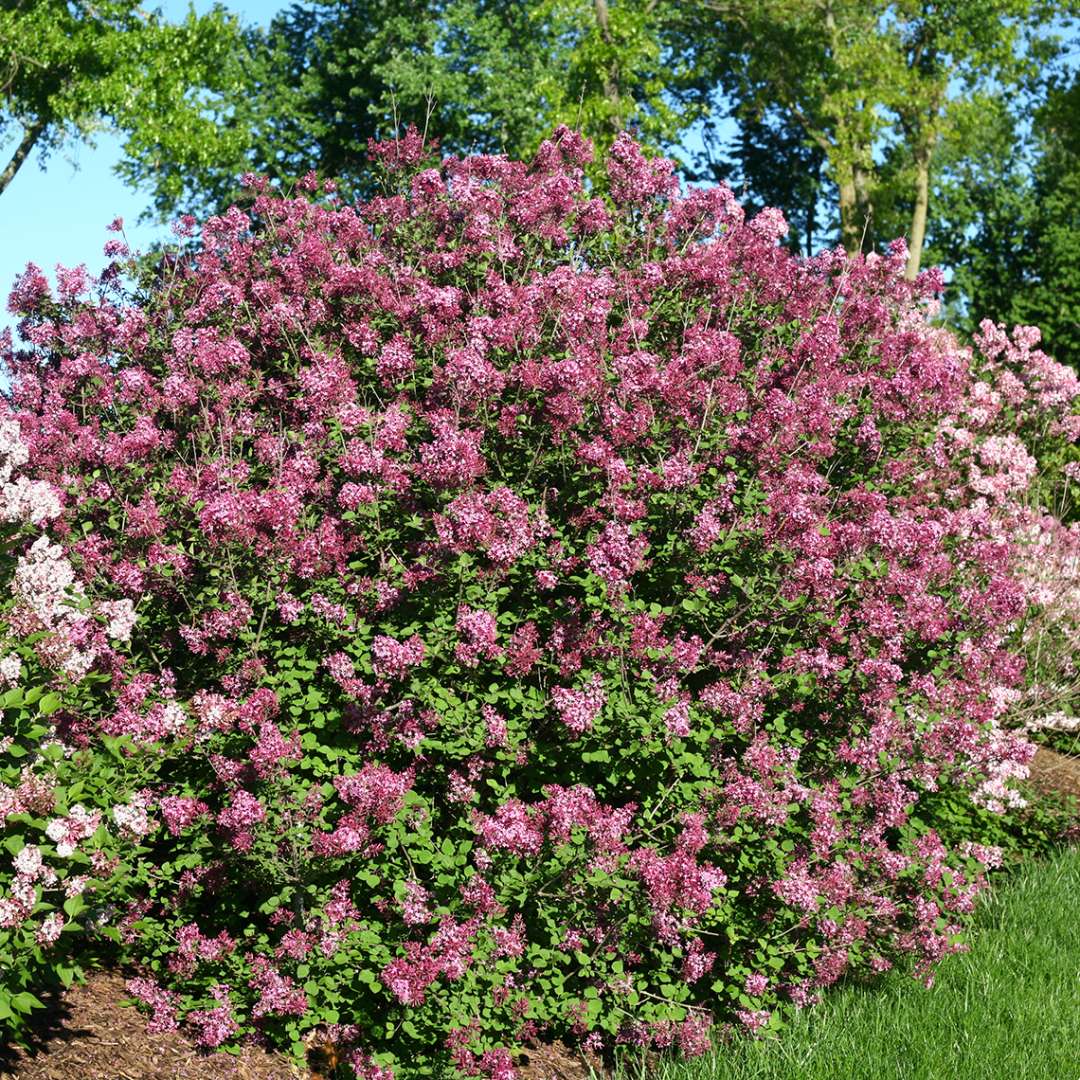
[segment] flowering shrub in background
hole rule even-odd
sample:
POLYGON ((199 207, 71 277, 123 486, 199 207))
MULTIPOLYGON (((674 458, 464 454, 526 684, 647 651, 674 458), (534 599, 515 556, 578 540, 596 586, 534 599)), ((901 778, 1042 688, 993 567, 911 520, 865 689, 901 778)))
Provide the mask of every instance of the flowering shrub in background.
POLYGON ((127 867, 120 856, 130 854, 133 845, 124 842, 123 806, 113 805, 138 763, 114 759, 119 740, 104 740, 97 752, 76 748, 58 739, 55 725, 65 707, 86 707, 84 678, 99 646, 110 650, 131 635, 130 600, 88 609, 71 565, 40 530, 62 513, 56 490, 47 482, 31 481, 20 471, 28 454, 15 420, 0 420, 0 519, 4 520, 0 579, 9 595, 0 607, 0 707, 4 713, 0 738, 0 942, 0 1032, 17 1037, 23 1032, 28 1014, 43 1004, 37 994, 68 984, 81 972, 71 944, 80 931, 91 930, 105 939, 118 933, 108 925, 111 900, 120 894, 127 867))
POLYGON ((1017 694, 1009 712, 1010 723, 1028 732, 1067 735, 1080 731, 1080 670, 1076 664, 1080 653, 1080 521, 1065 527, 1054 515, 1034 515, 1020 536, 1022 547, 1021 578, 1029 590, 1032 608, 1023 623, 1022 640, 1028 664, 1026 685, 1023 692, 1017 694))
POLYGON ((1012 537, 1036 464, 1022 444, 962 423, 974 395, 997 392, 996 374, 929 322, 937 276, 905 282, 902 244, 887 257, 796 259, 776 244, 786 224, 772 209, 747 222, 728 188, 680 194, 669 162, 649 160, 625 137, 610 152, 610 200, 591 197, 582 180, 589 144, 561 128, 529 164, 486 156, 431 163, 417 134, 372 147, 386 190, 356 208, 323 194, 281 199, 251 179, 252 205, 207 221, 190 257, 166 259, 149 275, 62 273, 57 291, 30 269, 12 295, 27 348, 8 351, 12 409, 30 454, 28 475, 63 493, 53 532, 85 598, 132 635, 125 655, 83 630, 74 646, 91 657, 94 696, 57 725, 67 747, 125 746, 146 777, 113 819, 142 851, 129 873, 121 936, 144 971, 129 984, 159 1031, 184 1025, 209 1049, 254 1032, 298 1052, 316 1026, 348 1048, 357 1077, 422 1076, 451 1064, 461 1075, 512 1077, 514 1047, 536 1035, 564 1036, 592 1048, 651 1045, 701 1053, 715 1024, 776 1025, 780 1003, 807 1003, 838 978, 911 962, 925 978, 949 951, 998 852, 986 842, 1034 748, 996 723, 1024 675, 1009 636, 1027 609, 1012 537))
POLYGON ((976 503, 1001 505, 1007 487, 1011 492, 1012 535, 1016 543, 1016 574, 1026 590, 1028 605, 1019 626, 1019 647, 1026 664, 1024 684, 998 696, 1002 724, 1032 733, 1068 733, 1078 730, 1077 707, 1080 702, 1080 674, 1075 663, 1080 651, 1080 516, 1077 495, 1080 479, 1080 380, 1073 369, 1056 363, 1037 348, 1041 335, 1036 327, 1018 327, 1011 336, 987 321, 978 334, 980 380, 974 383, 967 407, 958 413, 959 425, 948 428, 944 436, 952 440, 979 441, 980 448, 969 478, 976 503), (984 477, 981 466, 990 458, 998 468, 995 479, 984 477))

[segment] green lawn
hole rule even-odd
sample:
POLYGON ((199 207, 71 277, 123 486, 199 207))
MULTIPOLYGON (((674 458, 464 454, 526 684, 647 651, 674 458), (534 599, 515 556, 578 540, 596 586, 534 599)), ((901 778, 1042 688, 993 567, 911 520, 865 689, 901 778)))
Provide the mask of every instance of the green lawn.
MULTIPOLYGON (((827 994, 822 1006, 801 1011, 778 1040, 744 1041, 691 1063, 669 1063, 649 1073, 649 1080, 1080 1080, 1080 851, 1073 850, 1002 880, 983 905, 970 952, 945 959, 933 988, 927 991, 909 976, 895 974, 872 987, 844 987, 827 994)), ((625 1080, 641 1075, 636 1070, 625 1069, 625 1080)))

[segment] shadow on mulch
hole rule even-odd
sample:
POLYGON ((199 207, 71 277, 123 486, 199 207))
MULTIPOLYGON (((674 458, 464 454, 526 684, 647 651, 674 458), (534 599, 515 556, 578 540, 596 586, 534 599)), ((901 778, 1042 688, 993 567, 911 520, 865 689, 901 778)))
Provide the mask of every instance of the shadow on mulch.
MULTIPOLYGON (((238 1055, 206 1054, 180 1033, 154 1034, 147 1032, 145 1018, 133 1008, 119 1004, 128 997, 123 976, 114 971, 101 971, 91 974, 87 982, 64 993, 38 994, 48 1007, 35 1013, 28 1049, 0 1047, 0 1080, 226 1080, 330 1080, 334 1067, 314 1048, 307 1068, 299 1068, 287 1056, 248 1046, 238 1055)), ((587 1062, 574 1052, 557 1045, 541 1045, 522 1052, 517 1059, 520 1080, 588 1080, 603 1074, 599 1061, 587 1062)))
POLYGON ((114 972, 93 973, 86 984, 52 996, 39 995, 49 1008, 36 1013, 29 1049, 0 1048, 0 1080, 226 1080, 297 1080, 315 1075, 295 1066, 287 1057, 248 1047, 240 1055, 205 1054, 180 1034, 152 1034, 146 1031, 145 1019, 133 1009, 118 1004, 128 996, 122 976, 114 972))

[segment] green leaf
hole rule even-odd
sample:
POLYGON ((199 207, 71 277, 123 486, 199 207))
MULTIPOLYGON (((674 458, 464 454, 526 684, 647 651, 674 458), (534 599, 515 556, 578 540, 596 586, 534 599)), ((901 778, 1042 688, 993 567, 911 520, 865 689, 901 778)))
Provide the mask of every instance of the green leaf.
POLYGON ((26 1014, 30 1013, 34 1008, 45 1008, 44 1004, 34 995, 26 990, 13 995, 10 999, 10 1005, 13 1010, 26 1014))

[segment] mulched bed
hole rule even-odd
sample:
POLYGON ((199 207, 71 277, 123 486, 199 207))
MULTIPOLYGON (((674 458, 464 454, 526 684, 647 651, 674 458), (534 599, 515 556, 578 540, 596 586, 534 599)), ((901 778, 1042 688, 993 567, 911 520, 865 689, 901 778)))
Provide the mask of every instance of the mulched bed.
POLYGON ((87 983, 60 995, 36 1016, 36 1036, 30 1050, 0 1050, 0 1080, 225 1080, 292 1080, 313 1077, 314 1073, 296 1068, 288 1058, 249 1047, 240 1056, 201 1053, 192 1042, 178 1034, 149 1034, 144 1019, 135 1009, 118 1004, 128 996, 122 976, 114 972, 102 972, 93 974, 87 983))
POLYGON ((518 1075, 522 1080, 590 1080, 594 1077, 603 1077, 609 1075, 600 1060, 590 1055, 588 1059, 584 1059, 574 1050, 556 1044, 535 1046, 515 1058, 518 1075))
POLYGON ((1046 792, 1053 792, 1080 797, 1080 758, 1061 754, 1040 746, 1031 764, 1031 779, 1035 786, 1046 792))
MULTIPOLYGON (((288 1057, 249 1046, 240 1055, 206 1054, 181 1034, 149 1034, 143 1015, 118 1003, 128 997, 121 974, 107 971, 92 974, 86 983, 58 996, 35 1016, 36 1033, 30 1050, 0 1048, 0 1080, 226 1080, 330 1080, 325 1055, 314 1048, 308 1069, 297 1067, 288 1057)), ((590 1069, 578 1055, 563 1047, 542 1045, 524 1052, 518 1059, 521 1080, 590 1080, 590 1069)), ((592 1065, 600 1074, 599 1061, 592 1065)))
MULTIPOLYGON (((321 1080, 329 1077, 324 1058, 315 1050, 307 1068, 297 1067, 288 1057, 248 1046, 240 1055, 206 1054, 181 1034, 149 1034, 141 1014, 118 1003, 127 996, 122 975, 106 971, 93 974, 87 983, 58 996, 36 1018, 35 1040, 29 1050, 0 1048, 0 1080, 232 1080, 321 1080)), ((542 1045, 525 1051, 516 1061, 523 1080, 587 1080, 603 1071, 598 1061, 585 1062, 577 1053, 558 1045, 542 1045)), ((1080 797, 1080 759, 1040 747, 1031 765, 1031 781, 1041 789, 1080 797)))

